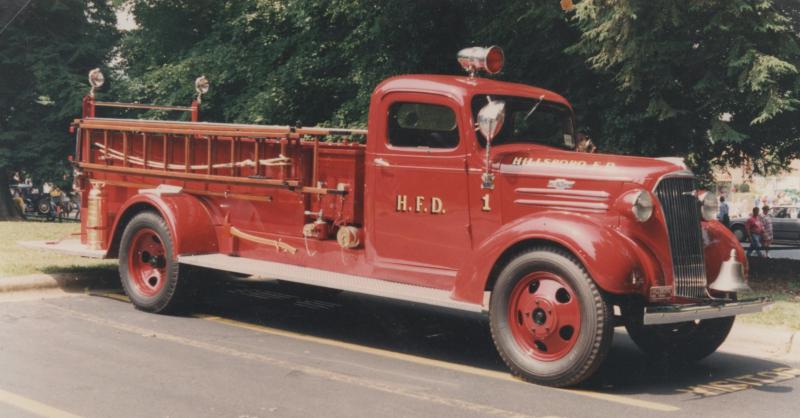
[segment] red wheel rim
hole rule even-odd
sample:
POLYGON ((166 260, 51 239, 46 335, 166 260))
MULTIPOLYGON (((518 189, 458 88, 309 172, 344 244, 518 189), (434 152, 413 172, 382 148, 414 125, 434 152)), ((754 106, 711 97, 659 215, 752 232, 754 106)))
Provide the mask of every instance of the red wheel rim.
POLYGON ((517 282, 511 294, 508 316, 510 328, 517 345, 533 358, 543 361, 553 361, 563 358, 574 346, 579 335, 581 320, 581 312, 578 300, 569 284, 558 275, 548 272, 538 272, 527 275, 517 282))
POLYGON ((166 267, 166 251, 164 245, 157 233, 153 229, 145 228, 140 230, 136 233, 131 241, 131 245, 128 257, 128 264, 129 276, 135 290, 142 295, 148 297, 156 296, 163 287, 167 276, 166 267))

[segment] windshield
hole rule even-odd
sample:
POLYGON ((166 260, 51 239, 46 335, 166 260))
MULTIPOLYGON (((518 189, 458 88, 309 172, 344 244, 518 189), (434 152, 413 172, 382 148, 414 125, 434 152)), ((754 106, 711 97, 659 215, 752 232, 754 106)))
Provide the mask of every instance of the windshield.
MULTIPOLYGON (((535 143, 569 149, 574 149, 575 145, 571 112, 568 108, 562 105, 534 98, 492 95, 475 95, 472 100, 472 110, 473 120, 477 120, 477 115, 481 108, 491 100, 502 100, 506 102, 506 113, 505 122, 501 131, 492 142, 492 146, 515 143, 535 143)), ((485 146, 486 140, 480 132, 475 132, 481 145, 485 146)))

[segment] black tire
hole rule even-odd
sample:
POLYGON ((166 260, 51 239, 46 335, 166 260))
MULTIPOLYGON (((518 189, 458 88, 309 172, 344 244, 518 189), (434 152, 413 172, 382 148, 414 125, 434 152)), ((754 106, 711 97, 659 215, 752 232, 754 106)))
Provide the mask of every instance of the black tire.
MULTIPOLYGON (((592 376, 606 357, 613 338, 613 310, 580 262, 570 253, 560 248, 538 247, 519 253, 502 269, 494 286, 490 303, 490 324, 492 336, 498 352, 513 374, 527 381, 548 386, 560 387, 576 385, 592 376), (521 345, 513 334, 512 327, 520 327, 510 322, 516 319, 521 325, 522 319, 509 318, 514 290, 529 276, 544 273, 558 275, 575 295, 577 306, 573 308, 580 312, 580 326, 572 346, 563 357, 548 361, 535 358, 530 348, 521 345)), ((528 290, 534 294, 539 290, 528 290)))
POLYGON ((36 211, 42 216, 50 217, 52 209, 50 199, 49 197, 43 197, 38 200, 36 206, 36 211))
POLYGON ((729 333, 735 320, 735 316, 670 324, 645 326, 641 324, 640 316, 636 315, 634 320, 627 321, 625 326, 629 335, 636 345, 648 356, 673 363, 691 363, 702 359, 714 353, 725 340, 729 333))
MULTIPOLYGON (((140 213, 133 217, 126 227, 121 238, 119 254, 119 271, 122 285, 126 293, 135 307, 141 310, 154 313, 179 313, 184 311, 188 305, 189 297, 193 294, 186 272, 182 272, 176 257, 174 246, 174 240, 164 219, 156 213, 147 211, 140 213), (162 258, 164 274, 160 278, 163 282, 158 290, 151 294, 144 292, 134 277, 130 263, 131 251, 135 251, 132 247, 132 240, 143 230, 153 231, 158 238, 165 251, 162 258)), ((142 254, 132 254, 136 257, 142 257, 142 254)))

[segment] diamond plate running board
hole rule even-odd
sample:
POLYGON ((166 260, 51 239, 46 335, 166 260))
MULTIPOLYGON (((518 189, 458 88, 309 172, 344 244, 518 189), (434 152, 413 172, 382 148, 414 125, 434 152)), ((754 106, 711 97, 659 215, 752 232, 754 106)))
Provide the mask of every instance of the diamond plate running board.
POLYGON ((473 312, 481 312, 486 310, 484 306, 455 300, 450 297, 450 292, 445 290, 433 289, 366 277, 358 276, 287 264, 240 257, 235 257, 223 254, 178 256, 178 261, 183 264, 244 274, 262 276, 292 282, 337 289, 363 294, 473 312))

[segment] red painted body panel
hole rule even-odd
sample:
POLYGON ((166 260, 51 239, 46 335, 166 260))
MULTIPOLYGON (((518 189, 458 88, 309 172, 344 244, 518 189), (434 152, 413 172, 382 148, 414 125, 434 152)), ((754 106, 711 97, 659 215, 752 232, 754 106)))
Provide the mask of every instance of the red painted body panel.
POLYGON ((215 229, 214 219, 220 216, 214 216, 214 209, 200 198, 188 194, 162 195, 150 192, 135 194, 113 211, 120 215, 116 217, 112 230, 122 234, 122 227, 120 221, 130 215, 137 213, 145 207, 157 210, 168 224, 176 249, 176 255, 214 252, 218 251, 219 247, 215 229))
MULTIPOLYGON (((523 96, 571 106, 562 96, 534 87, 479 78, 415 75, 390 78, 376 87, 371 100, 367 144, 318 142, 289 128, 284 132, 247 125, 135 122, 95 118, 91 99, 84 100, 84 120, 77 121, 81 153, 78 165, 85 179, 106 183, 106 214, 112 226, 107 241, 112 247, 124 224, 126 210, 148 204, 159 211, 168 222, 177 242, 178 254, 223 253, 453 291, 454 299, 481 304, 492 270, 503 254, 516 244, 528 240, 565 247, 576 256, 601 288, 610 293, 648 295, 650 286, 672 285, 672 262, 664 217, 657 203, 652 218, 643 224, 631 218, 624 195, 634 190, 652 190, 662 176, 685 171, 680 165, 654 159, 613 155, 580 153, 539 145, 508 144, 491 148, 490 162, 497 181, 494 190, 481 189, 481 174, 485 168, 485 151, 476 137, 470 106, 473 95, 484 94, 523 96), (454 149, 399 148, 388 145, 387 115, 390 104, 401 101, 436 104, 452 108, 457 118, 460 144, 454 149), (363 229, 364 240, 356 249, 342 249, 335 239, 336 228, 347 225, 363 229), (314 222, 320 210, 326 226, 322 237, 303 237, 303 227, 314 222), (179 194, 139 193, 140 189, 154 188, 162 183, 183 188, 179 194), (569 188, 553 187, 561 181, 573 182, 569 188)), ((744 261, 740 245, 719 223, 703 223, 708 275, 713 278, 732 247, 744 261)), ((81 181, 85 193, 91 182, 81 181)), ((84 215, 82 239, 86 242, 84 215)))

